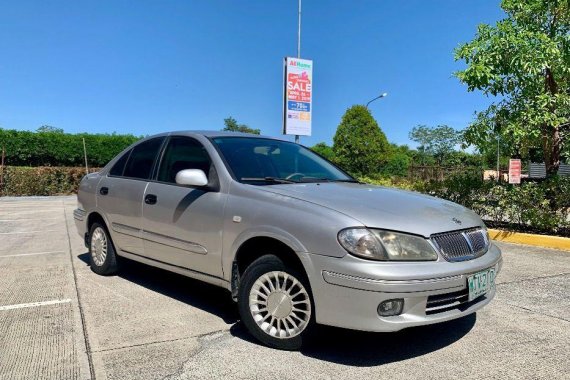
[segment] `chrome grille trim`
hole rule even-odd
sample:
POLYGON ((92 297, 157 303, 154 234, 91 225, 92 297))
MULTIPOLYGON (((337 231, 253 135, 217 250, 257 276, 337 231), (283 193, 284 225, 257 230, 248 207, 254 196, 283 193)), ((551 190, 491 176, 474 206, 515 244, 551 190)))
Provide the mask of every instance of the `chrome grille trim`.
POLYGON ((433 296, 429 296, 427 300, 426 307, 426 314, 428 315, 440 312, 445 311, 451 308, 457 307, 468 302, 468 288, 460 291, 433 296))
POLYGON ((488 248, 487 234, 483 230, 479 229, 465 232, 465 235, 470 243, 473 251, 475 255, 482 255, 488 248))
POLYGON ((485 254, 489 247, 489 242, 486 231, 482 228, 473 228, 471 229, 435 234, 429 237, 433 244, 445 260, 453 262, 471 260, 479 257, 485 254))
POLYGON ((467 288, 460 291, 449 293, 429 296, 426 303, 426 307, 425 311, 426 315, 430 315, 450 311, 448 310, 456 309, 463 311, 475 304, 486 299, 487 295, 482 295, 472 301, 468 301, 469 292, 467 288))

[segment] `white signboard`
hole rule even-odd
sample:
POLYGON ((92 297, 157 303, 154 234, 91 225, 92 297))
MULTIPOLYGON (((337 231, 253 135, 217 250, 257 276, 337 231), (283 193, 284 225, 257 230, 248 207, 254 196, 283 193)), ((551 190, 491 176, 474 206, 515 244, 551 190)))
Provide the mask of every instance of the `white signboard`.
POLYGON ((310 136, 311 132, 312 100, 313 64, 312 60, 308 60, 288 57, 285 58, 284 81, 284 93, 283 134, 295 135, 310 136))
POLYGON ((520 184, 521 182, 521 176, 522 164, 520 159, 510 159, 509 162, 509 184, 520 184))

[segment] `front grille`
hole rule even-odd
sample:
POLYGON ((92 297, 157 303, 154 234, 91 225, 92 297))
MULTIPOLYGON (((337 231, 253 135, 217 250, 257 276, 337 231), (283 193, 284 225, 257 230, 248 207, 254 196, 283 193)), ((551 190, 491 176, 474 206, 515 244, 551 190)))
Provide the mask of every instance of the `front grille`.
POLYGON ((488 250, 489 242, 486 231, 480 228, 450 232, 432 235, 431 240, 444 258, 448 261, 453 261, 451 262, 470 260, 482 256, 488 250))
POLYGON ((426 307, 426 315, 430 315, 440 313, 454 309, 457 309, 461 311, 467 310, 471 306, 485 299, 485 294, 469 302, 468 299, 468 288, 456 292, 430 296, 428 297, 426 307))
POLYGON ((485 232, 481 230, 472 230, 474 231, 469 231, 465 233, 466 236, 471 245, 473 251, 476 256, 484 253, 487 249, 487 236, 485 232))

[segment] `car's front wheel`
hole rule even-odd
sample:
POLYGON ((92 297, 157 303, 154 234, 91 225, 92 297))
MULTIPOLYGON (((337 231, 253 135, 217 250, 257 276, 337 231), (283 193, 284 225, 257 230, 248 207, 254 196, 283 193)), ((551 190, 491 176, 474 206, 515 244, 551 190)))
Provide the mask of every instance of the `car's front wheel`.
POLYGON ((117 272, 118 268, 117 255, 116 257, 114 246, 107 230, 102 224, 96 222, 91 227, 89 237, 89 245, 90 267, 96 273, 102 275, 109 275, 117 272))
POLYGON ((313 324, 313 305, 307 279, 302 273, 286 266, 281 259, 273 255, 265 255, 255 260, 245 271, 240 282, 238 298, 238 306, 242 321, 253 336, 270 347, 287 350, 295 350, 300 349, 306 339, 313 324))

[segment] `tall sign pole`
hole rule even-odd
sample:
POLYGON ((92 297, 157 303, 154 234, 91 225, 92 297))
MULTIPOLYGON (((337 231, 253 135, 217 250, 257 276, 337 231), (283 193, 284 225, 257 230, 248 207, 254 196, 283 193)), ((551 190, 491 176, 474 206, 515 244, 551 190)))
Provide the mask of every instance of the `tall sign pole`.
MULTIPOLYGON (((298 31, 297 52, 297 58, 300 59, 301 57, 300 53, 301 49, 301 18, 302 0, 298 0, 298 31)), ((295 135, 295 143, 299 144, 300 142, 300 137, 299 135, 295 135)))
POLYGON ((298 0, 298 25, 297 48, 297 57, 284 57, 283 118, 283 135, 295 135, 295 143, 300 143, 300 136, 311 136, 313 73, 313 60, 300 59, 301 47, 301 0, 298 0))

